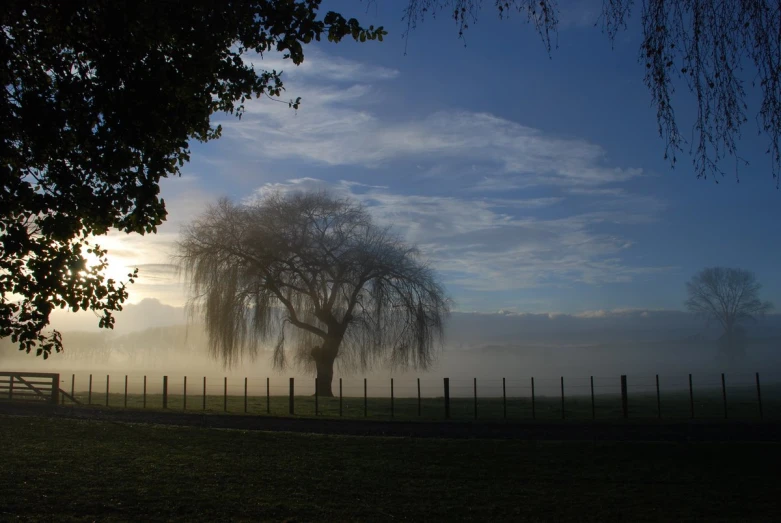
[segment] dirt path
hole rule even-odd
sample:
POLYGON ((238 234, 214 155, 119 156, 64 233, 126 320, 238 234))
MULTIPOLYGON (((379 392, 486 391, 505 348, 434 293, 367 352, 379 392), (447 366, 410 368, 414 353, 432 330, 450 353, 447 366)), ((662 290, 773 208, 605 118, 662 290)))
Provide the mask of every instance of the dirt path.
POLYGON ((147 411, 81 406, 68 407, 33 403, 17 403, 2 401, 0 405, 0 415, 14 415, 59 418, 101 420, 106 421, 252 430, 371 436, 456 438, 479 438, 545 440, 655 441, 758 441, 781 442, 781 422, 706 421, 658 422, 654 420, 640 420, 600 422, 581 421, 543 422, 422 422, 322 419, 240 415, 183 413, 177 412, 147 411))

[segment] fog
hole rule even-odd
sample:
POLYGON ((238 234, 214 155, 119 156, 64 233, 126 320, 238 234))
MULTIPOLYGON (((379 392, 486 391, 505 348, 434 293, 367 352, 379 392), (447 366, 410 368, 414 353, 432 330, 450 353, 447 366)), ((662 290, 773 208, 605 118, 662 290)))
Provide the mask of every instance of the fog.
MULTIPOLYGON (((628 310, 624 311, 598 311, 577 315, 454 312, 447 326, 445 345, 435 365, 426 372, 378 366, 368 371, 336 368, 334 386, 342 377, 346 395, 362 393, 363 377, 367 378, 370 394, 389 395, 389 378, 395 379, 395 395, 415 394, 417 377, 421 379, 422 394, 442 395, 442 377, 450 377, 453 395, 470 394, 476 377, 483 394, 500 394, 502 378, 506 378, 508 393, 525 391, 534 375, 539 394, 554 393, 563 375, 568 391, 585 393, 590 376, 594 376, 598 391, 618 391, 620 374, 627 374, 634 387, 651 386, 656 373, 667 386, 683 387, 690 372, 699 385, 718 385, 721 371, 727 373, 731 384, 751 384, 756 371, 762 374, 764 382, 781 381, 781 315, 769 315, 747 326, 746 358, 731 366, 718 350, 719 329, 688 313, 673 311, 628 310)), ((178 384, 188 375, 193 390, 202 391, 202 377, 207 376, 209 393, 222 394, 225 376, 229 381, 229 393, 243 393, 243 379, 248 376, 251 392, 265 395, 266 377, 270 377, 271 393, 286 394, 289 377, 296 377, 297 391, 307 393, 315 378, 294 368, 272 369, 270 351, 260 351, 256 358, 247 358, 231 368, 224 368, 221 361, 209 357, 207 336, 198 321, 189 321, 183 309, 147 299, 118 313, 115 331, 97 329, 95 316, 56 313, 53 325, 62 331, 66 350, 45 360, 18 351, 8 338, 0 343, 0 366, 7 370, 59 372, 67 389, 70 385, 70 374, 76 374, 76 390, 85 389, 90 372, 103 391, 107 373, 117 388, 127 374, 131 389, 140 387, 145 374, 148 378, 150 392, 156 391, 164 374, 178 384)))

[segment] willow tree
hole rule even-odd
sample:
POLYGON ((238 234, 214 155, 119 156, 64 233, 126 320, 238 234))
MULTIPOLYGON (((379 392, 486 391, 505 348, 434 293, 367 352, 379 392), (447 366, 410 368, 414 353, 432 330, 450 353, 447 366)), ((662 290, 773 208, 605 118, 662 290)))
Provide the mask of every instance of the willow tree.
POLYGON ((212 354, 230 366, 244 353, 254 357, 263 346, 273 346, 273 364, 281 369, 291 362, 303 368, 316 371, 318 394, 330 397, 335 361, 347 368, 367 368, 377 362, 403 367, 426 368, 431 364, 442 341, 444 320, 449 313, 449 301, 433 270, 421 260, 418 249, 407 244, 389 230, 374 224, 367 210, 355 202, 322 193, 274 193, 246 206, 222 200, 185 229, 178 245, 178 259, 191 288, 190 310, 203 315, 212 354))
POLYGON ((723 335, 720 341, 728 357, 733 361, 744 352, 743 345, 744 331, 741 325, 771 310, 774 306, 769 302, 764 302, 758 297, 761 286, 752 272, 746 270, 733 268, 714 267, 701 270, 686 285, 689 299, 684 303, 689 311, 705 316, 709 320, 717 322, 723 328, 723 335))

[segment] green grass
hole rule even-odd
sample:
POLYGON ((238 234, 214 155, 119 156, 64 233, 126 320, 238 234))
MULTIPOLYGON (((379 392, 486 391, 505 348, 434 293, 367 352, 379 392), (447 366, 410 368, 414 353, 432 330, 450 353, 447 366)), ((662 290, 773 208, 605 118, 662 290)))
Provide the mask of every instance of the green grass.
MULTIPOLYGON (((339 398, 317 398, 310 396, 295 396, 295 416, 314 416, 333 417, 412 420, 442 420, 445 416, 444 398, 422 398, 419 416, 417 398, 394 398, 392 406, 390 398, 367 397, 365 411, 363 397, 343 397, 341 412, 339 398)), ((500 397, 477 397, 477 420, 500 420, 506 418, 510 420, 562 419, 561 397, 537 396, 533 406, 530 397, 508 397, 506 402, 500 397)), ((228 395, 226 400, 223 395, 207 395, 205 409, 203 394, 195 392, 187 395, 186 411, 225 412, 243 414, 245 409, 244 396, 228 395)), ((756 391, 750 388, 733 388, 728 391, 727 412, 729 419, 759 419, 759 412, 756 391)), ((695 417, 699 419, 723 419, 725 414, 721 389, 695 390, 695 417)), ((247 401, 247 414, 285 416, 289 415, 289 396, 248 396, 247 401)), ((691 415, 688 392, 665 392, 660 398, 661 418, 672 420, 688 419, 691 415)), ((633 419, 652 419, 658 416, 656 395, 652 393, 630 393, 629 398, 629 417, 633 419)), ((601 420, 620 419, 623 415, 620 394, 596 394, 594 402, 594 417, 601 420)), ((592 419, 591 395, 564 396, 564 418, 574 420, 592 419)), ((457 397, 450 400, 450 418, 456 420, 475 420, 475 404, 473 398, 457 397)), ((775 388, 769 388, 763 399, 763 412, 765 419, 781 419, 781 393, 775 388)), ((162 394, 147 394, 145 402, 143 394, 127 394, 127 408, 163 409, 162 394)), ((86 391, 76 392, 76 398, 84 404, 106 405, 106 396, 105 391, 93 391, 91 399, 86 391)), ((184 396, 180 393, 168 395, 168 410, 185 410, 184 396)), ((108 407, 125 407, 125 397, 123 393, 109 393, 108 407)))
POLYGON ((0 520, 41 521, 351 521, 456 520, 537 521, 769 521, 776 517, 781 488, 776 476, 781 462, 781 445, 749 443, 701 444, 541 442, 383 438, 306 435, 0 416, 0 464, 0 520))

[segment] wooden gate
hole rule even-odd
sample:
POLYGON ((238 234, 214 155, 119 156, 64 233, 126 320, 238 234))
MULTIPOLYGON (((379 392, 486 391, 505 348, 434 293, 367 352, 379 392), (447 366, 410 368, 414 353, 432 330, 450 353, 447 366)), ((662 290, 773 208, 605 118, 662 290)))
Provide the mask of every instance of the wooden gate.
POLYGON ((16 372, 0 372, 0 401, 4 400, 9 401, 45 401, 56 405, 59 401, 60 396, 59 379, 59 373, 38 373, 16 372))

